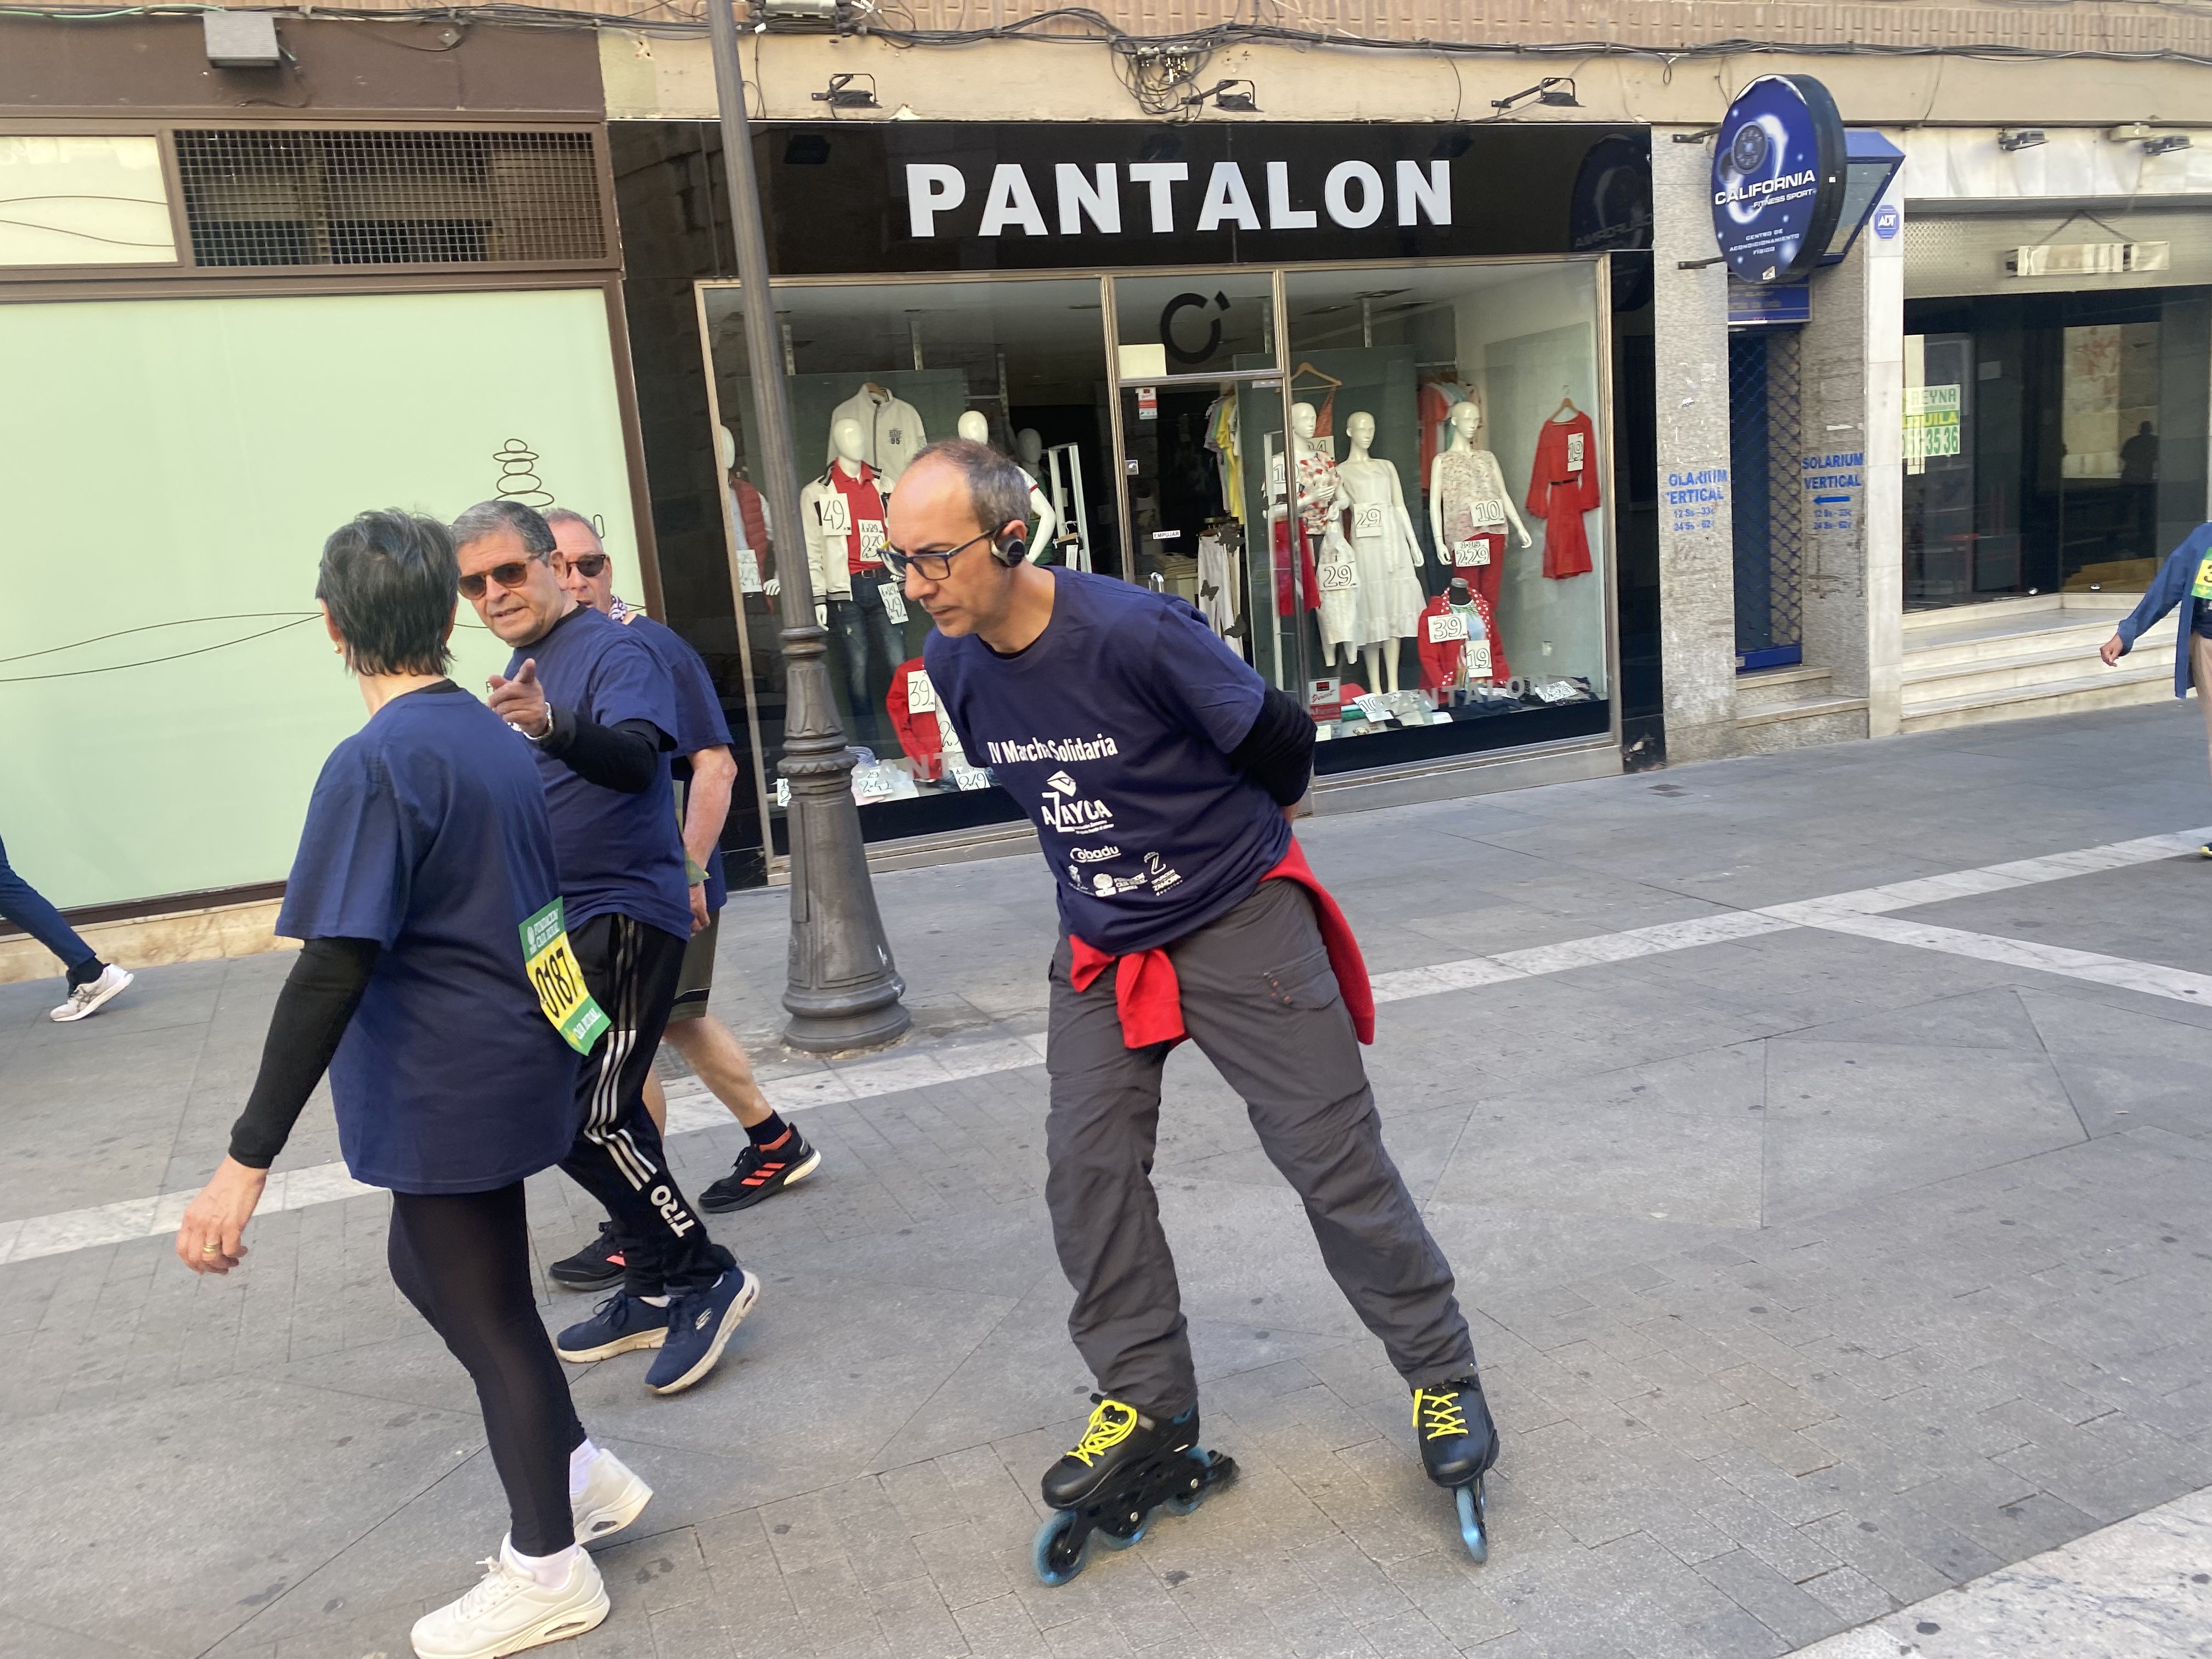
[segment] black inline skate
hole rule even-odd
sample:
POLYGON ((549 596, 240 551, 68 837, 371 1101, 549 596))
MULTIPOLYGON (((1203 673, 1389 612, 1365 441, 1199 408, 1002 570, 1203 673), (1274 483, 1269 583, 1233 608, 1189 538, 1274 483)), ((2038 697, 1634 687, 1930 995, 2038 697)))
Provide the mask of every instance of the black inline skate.
POLYGON ((1047 1471, 1041 1485, 1045 1502, 1054 1509, 1034 1540, 1033 1565, 1040 1580, 1049 1587, 1064 1584, 1082 1571, 1094 1535, 1115 1550, 1127 1548, 1145 1536, 1153 1510, 1164 1504, 1172 1515, 1187 1516, 1198 1507, 1211 1489, 1234 1478, 1234 1460, 1198 1445, 1199 1418, 1195 1407, 1167 1421, 1147 1418, 1124 1402, 1093 1395, 1096 1406, 1080 1442, 1047 1471))
POLYGON ((1413 1422, 1426 1474, 1434 1483, 1454 1491, 1462 1540, 1472 1559, 1479 1564, 1487 1559, 1488 1544, 1485 1522, 1484 1476, 1498 1460, 1496 1431, 1477 1376, 1471 1374, 1427 1389, 1417 1388, 1413 1392, 1413 1422))

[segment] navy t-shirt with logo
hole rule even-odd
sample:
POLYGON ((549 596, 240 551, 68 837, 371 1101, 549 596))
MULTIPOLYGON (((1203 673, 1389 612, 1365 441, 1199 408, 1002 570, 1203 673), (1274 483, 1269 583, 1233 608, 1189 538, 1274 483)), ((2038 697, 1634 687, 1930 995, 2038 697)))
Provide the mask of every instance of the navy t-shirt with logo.
POLYGON ((672 678, 643 640, 590 606, 579 605, 532 646, 515 652, 506 672, 511 678, 526 659, 534 659, 546 702, 604 726, 636 719, 650 722, 665 738, 655 781, 641 793, 630 794, 589 782, 537 744, 527 744, 536 757, 559 856, 561 884, 570 931, 602 915, 621 913, 682 939, 690 938, 691 921, 684 857, 672 805, 672 775, 665 745, 678 728, 672 678))
POLYGON ((525 970, 520 927, 559 894, 553 838, 537 769, 510 727, 465 690, 428 688, 393 698, 329 757, 316 783, 275 932, 285 937, 373 939, 383 948, 329 1070, 343 1154, 356 1180, 402 1192, 441 1194, 495 1190, 566 1157, 576 1130, 575 1054, 545 1016, 525 970))
POLYGON ((1116 954, 1166 945, 1206 925, 1248 896, 1287 850, 1291 830, 1267 790, 1230 766, 1228 755, 1249 734, 1263 702, 1264 682, 1187 603, 1117 580, 1054 566, 1054 609, 1044 633, 1021 653, 1001 657, 978 637, 931 635, 924 645, 927 671, 971 762, 987 766, 1034 821, 1055 878, 1062 927, 1098 949, 1116 954))
MULTIPOLYGON (((716 685, 698 653, 677 632, 636 608, 626 607, 619 619, 624 627, 645 642, 670 676, 674 700, 676 726, 672 733, 675 757, 687 757, 712 747, 729 747, 732 738, 716 685)), ((705 902, 710 915, 722 908, 727 896, 719 847, 710 855, 706 864, 705 902)))

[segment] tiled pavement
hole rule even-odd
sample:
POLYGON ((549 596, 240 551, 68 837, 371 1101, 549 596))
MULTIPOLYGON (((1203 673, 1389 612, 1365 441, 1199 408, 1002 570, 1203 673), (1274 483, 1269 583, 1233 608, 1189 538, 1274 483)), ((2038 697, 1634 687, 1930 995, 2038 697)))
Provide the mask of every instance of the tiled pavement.
MULTIPOLYGON (((1799 929, 1390 1003, 1370 1058, 1390 1142, 1456 1267, 1505 1437, 1487 1567, 1463 1560, 1443 1498, 1419 1478, 1399 1384, 1322 1274, 1300 1213, 1203 1060, 1174 1060, 1158 1167, 1205 1380, 1206 1437, 1238 1456, 1241 1483, 1057 1591, 1029 1573, 1036 1478, 1087 1406, 1042 1208, 1042 1069, 1006 1070, 809 1111, 825 1165, 816 1182, 715 1227, 768 1284, 719 1375, 680 1400, 647 1397, 635 1356, 573 1374, 586 1421, 659 1488, 636 1539, 602 1550, 615 1616, 567 1653, 688 1659, 802 1655, 1735 1656, 1784 1653, 2212 1482, 2211 1011, 2139 992, 1838 933, 1799 929)), ((465 1378, 392 1290, 382 1263, 383 1200, 368 1196, 265 1217, 244 1273, 198 1282, 150 1238, 0 1266, 0 1462, 13 1476, 15 1564, 0 1580, 0 1654, 402 1656, 411 1616, 465 1585, 501 1516, 465 1378)), ((1381 971, 1521 949, 2165 832, 2212 820, 2195 719, 2164 708, 1842 747, 1314 823, 1304 836, 1381 971)), ((187 1188, 204 1174, 247 1087, 282 958, 157 969, 98 1020, 59 1029, 39 1019, 49 987, 0 987, 0 1223, 187 1188)), ((1033 857, 900 874, 878 884, 926 1043, 1035 1031, 1051 925, 1047 879, 1033 857)), ((1904 919, 2212 972, 2194 861, 2171 860, 1899 912, 1904 919)), ((726 920, 719 1007, 748 1033, 768 1029, 783 953, 780 896, 744 896, 726 920)), ((564 1252, 587 1228, 581 1201, 556 1178, 532 1186, 541 1256, 564 1252)), ((677 1139, 678 1168, 696 1187, 721 1170, 738 1141, 726 1127, 677 1139)), ((326 1109, 313 1108, 285 1163, 335 1158, 326 1109)), ((548 1317, 573 1317, 584 1300, 547 1292, 548 1317)))

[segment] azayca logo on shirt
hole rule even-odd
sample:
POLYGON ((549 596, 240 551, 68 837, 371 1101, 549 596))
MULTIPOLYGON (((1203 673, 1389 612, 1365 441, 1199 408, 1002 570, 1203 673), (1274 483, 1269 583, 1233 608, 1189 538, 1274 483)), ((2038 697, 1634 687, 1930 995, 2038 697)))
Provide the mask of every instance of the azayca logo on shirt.
POLYGON ((1040 815, 1056 831, 1066 836, 1088 836, 1109 830, 1115 826, 1111 812, 1103 803, 1080 798, 1079 785, 1063 769, 1046 780, 1046 791, 1041 798, 1040 815))

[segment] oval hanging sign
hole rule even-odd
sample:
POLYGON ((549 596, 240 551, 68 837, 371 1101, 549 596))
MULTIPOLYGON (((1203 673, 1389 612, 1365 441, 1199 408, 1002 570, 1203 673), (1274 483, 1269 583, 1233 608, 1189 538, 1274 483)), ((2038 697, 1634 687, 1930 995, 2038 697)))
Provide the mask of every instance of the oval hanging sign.
POLYGON ((1772 283, 1796 280, 1812 271, 1826 251, 1840 216, 1846 183, 1846 143, 1844 126, 1833 99, 1820 81, 1806 75, 1774 75, 1754 79, 1734 100, 1716 133, 1711 177, 1713 222, 1717 239, 1731 273, 1746 283, 1772 283))

